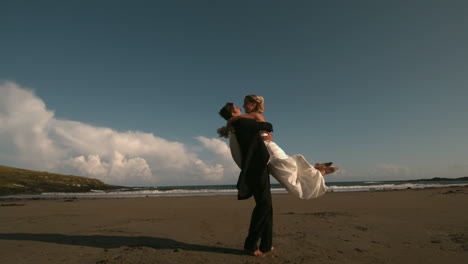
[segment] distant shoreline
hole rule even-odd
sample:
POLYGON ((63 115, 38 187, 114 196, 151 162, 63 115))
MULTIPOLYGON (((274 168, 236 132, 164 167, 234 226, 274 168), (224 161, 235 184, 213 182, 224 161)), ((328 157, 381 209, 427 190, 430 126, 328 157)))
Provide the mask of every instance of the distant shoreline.
POLYGON ((92 190, 113 190, 123 188, 123 186, 117 186, 106 184, 97 179, 78 176, 36 171, 0 165, 0 196, 10 195, 33 194, 40 194, 46 192, 88 192, 92 190))
POLYGON ((397 182, 395 181, 402 182, 418 182, 422 181, 425 182, 442 181, 468 181, 468 175, 467 177, 451 178, 443 178, 437 177, 429 179, 424 179, 406 180, 400 180, 382 181, 383 182, 397 182))

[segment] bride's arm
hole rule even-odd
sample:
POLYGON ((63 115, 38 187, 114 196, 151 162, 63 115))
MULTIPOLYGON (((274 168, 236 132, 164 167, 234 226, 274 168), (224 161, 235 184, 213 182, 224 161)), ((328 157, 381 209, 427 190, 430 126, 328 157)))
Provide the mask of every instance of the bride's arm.
POLYGON ((262 115, 263 120, 258 120, 257 114, 261 116, 260 114, 256 113, 247 113, 249 114, 245 114, 231 117, 228 121, 227 124, 227 126, 229 126, 235 121, 240 118, 245 118, 254 119, 258 122, 265 122, 265 120, 262 115))
POLYGON ((250 113, 248 114, 250 115, 258 122, 266 122, 265 118, 264 117, 261 113, 255 112, 250 113))

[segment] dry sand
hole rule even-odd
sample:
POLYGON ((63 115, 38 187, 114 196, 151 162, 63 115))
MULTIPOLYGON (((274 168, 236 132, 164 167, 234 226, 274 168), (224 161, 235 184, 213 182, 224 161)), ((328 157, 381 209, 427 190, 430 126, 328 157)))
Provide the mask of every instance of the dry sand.
POLYGON ((467 263, 468 253, 468 187, 419 190, 339 193, 328 193, 319 199, 304 201, 287 194, 274 195, 274 244, 277 249, 264 258, 246 255, 241 251, 254 204, 253 200, 237 201, 235 196, 135 198, 115 199, 39 200, 0 200, 0 263, 232 263, 425 263, 467 263))

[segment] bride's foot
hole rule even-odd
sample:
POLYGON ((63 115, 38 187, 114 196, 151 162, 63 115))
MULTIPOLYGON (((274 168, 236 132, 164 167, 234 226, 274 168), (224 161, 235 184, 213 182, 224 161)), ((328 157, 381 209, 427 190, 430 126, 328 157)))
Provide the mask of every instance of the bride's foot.
POLYGON ((333 163, 331 162, 327 162, 329 163, 316 163, 314 167, 315 168, 320 171, 325 170, 330 167, 333 163))
POLYGON ((324 164, 322 163, 316 163, 314 167, 316 169, 319 171, 320 171, 321 174, 324 175, 326 174, 325 171, 326 168, 324 164))
POLYGON ((339 170, 339 168, 333 167, 330 166, 334 163, 330 162, 327 162, 329 163, 316 163, 314 167, 318 170, 320 171, 320 172, 323 176, 328 174, 333 173, 339 170))

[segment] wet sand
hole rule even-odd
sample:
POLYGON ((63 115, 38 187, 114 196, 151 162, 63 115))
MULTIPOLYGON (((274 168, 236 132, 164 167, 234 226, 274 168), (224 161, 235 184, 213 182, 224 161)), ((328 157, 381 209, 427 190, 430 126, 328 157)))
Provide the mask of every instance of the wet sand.
POLYGON ((109 199, 29 200, 0 200, 0 263, 243 263, 430 263, 465 263, 468 258, 468 187, 417 190, 366 192, 328 193, 318 199, 304 201, 287 194, 273 195, 274 215, 274 244, 276 249, 265 258, 248 256, 241 250, 254 204, 253 200, 238 201, 235 196, 168 197, 109 199))

